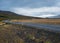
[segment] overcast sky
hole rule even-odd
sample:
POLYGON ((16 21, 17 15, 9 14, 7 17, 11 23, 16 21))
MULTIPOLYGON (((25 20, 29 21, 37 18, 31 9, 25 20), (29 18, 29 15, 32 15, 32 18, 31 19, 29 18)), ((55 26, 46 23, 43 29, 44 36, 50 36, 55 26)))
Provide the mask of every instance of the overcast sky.
POLYGON ((5 10, 15 12, 15 13, 24 15, 31 16, 42 17, 46 18, 44 17, 50 17, 60 15, 60 0, 0 0, 0 10, 5 10))

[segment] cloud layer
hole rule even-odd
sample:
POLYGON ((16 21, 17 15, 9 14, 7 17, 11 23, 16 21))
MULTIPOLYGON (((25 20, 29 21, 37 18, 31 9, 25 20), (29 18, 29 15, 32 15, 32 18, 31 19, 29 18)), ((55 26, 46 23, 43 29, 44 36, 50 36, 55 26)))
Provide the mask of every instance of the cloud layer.
POLYGON ((0 0, 0 10, 6 10, 14 12, 20 14, 30 16, 42 17, 46 18, 44 17, 50 17, 60 15, 60 0, 0 0))
POLYGON ((46 18, 44 17, 49 17, 59 15, 60 13, 60 7, 43 7, 39 8, 13 8, 14 12, 20 14, 30 16, 42 17, 46 18))

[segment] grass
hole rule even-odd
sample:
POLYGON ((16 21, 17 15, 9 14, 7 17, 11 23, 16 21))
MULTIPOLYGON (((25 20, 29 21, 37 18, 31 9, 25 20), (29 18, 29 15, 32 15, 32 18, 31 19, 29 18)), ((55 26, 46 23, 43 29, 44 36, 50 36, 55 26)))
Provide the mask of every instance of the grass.
POLYGON ((3 24, 5 25, 1 25, 0 28, 0 43, 60 43, 60 33, 56 33, 51 31, 48 31, 43 29, 39 29, 37 28, 24 26, 20 25, 8 24, 3 24))
POLYGON ((28 19, 26 20, 10 20, 13 22, 28 22, 37 23, 48 24, 52 24, 57 25, 55 24, 60 24, 60 19, 28 19))

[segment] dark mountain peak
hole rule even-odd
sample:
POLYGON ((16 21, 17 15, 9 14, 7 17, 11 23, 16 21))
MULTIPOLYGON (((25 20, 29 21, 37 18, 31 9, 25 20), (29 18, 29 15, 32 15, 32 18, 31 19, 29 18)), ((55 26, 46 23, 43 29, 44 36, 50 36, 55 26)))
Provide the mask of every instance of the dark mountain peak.
POLYGON ((18 15, 16 13, 9 11, 1 11, 0 9, 0 14, 2 14, 13 15, 11 14, 18 15))

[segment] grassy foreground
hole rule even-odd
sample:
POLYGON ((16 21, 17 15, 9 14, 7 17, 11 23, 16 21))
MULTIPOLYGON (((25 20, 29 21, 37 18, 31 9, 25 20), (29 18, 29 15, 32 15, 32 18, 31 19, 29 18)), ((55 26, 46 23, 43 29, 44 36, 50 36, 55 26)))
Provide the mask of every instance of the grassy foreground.
POLYGON ((0 27, 0 43, 60 43, 60 33, 56 33, 54 32, 41 29, 37 29, 33 27, 29 27, 20 25, 6 24, 2 25, 0 27))

